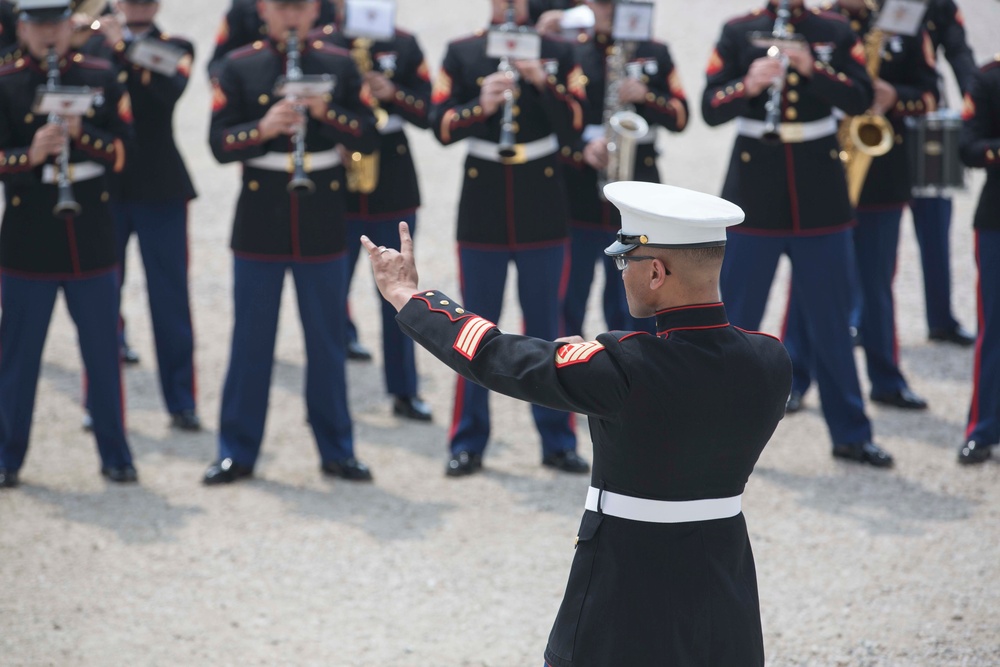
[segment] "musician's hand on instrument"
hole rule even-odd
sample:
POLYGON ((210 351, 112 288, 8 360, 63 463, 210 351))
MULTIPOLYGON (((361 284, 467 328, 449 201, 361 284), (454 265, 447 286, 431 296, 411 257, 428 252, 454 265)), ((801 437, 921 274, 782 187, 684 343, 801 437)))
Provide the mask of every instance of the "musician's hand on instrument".
POLYGON ((513 61, 513 64, 518 71, 522 78, 529 82, 540 90, 544 88, 548 76, 540 61, 536 59, 522 60, 513 61))
POLYGON ((895 87, 882 79, 874 79, 874 101, 872 107, 872 111, 878 115, 884 115, 895 106, 898 101, 898 93, 895 87))
POLYGON ((329 109, 329 101, 323 96, 311 96, 298 98, 297 104, 306 108, 309 115, 318 120, 325 118, 329 109))
POLYGON ((619 99, 622 104, 636 104, 645 102, 649 89, 647 85, 636 79, 628 78, 621 81, 619 92, 619 99))
POLYGON ((480 104, 486 116, 491 116, 497 112, 504 103, 504 93, 508 90, 514 90, 516 84, 513 77, 503 72, 497 72, 489 75, 485 78, 481 88, 480 99, 480 104))
POLYGON ((812 73, 815 64, 815 60, 810 49, 806 44, 795 47, 789 47, 782 50, 784 54, 788 59, 789 67, 793 68, 800 74, 808 78, 812 73))
POLYGON ((82 118, 79 116, 64 116, 63 120, 65 124, 66 131, 69 137, 74 140, 78 140, 82 133, 82 118))
POLYGON ((383 297, 393 305, 397 311, 401 310, 418 290, 418 276, 413 253, 413 244, 406 222, 399 222, 400 252, 383 246, 375 246, 367 236, 361 236, 361 242, 371 261, 375 281, 383 297))
POLYGON ((124 31, 120 20, 114 15, 110 15, 101 17, 99 30, 104 36, 107 43, 113 46, 124 40, 124 31))
POLYGON ((778 58, 762 57, 753 61, 743 81, 747 95, 751 97, 756 97, 772 86, 776 80, 784 77, 784 67, 778 58))
POLYGON ((38 130, 33 137, 28 153, 29 160, 33 168, 42 165, 51 156, 58 156, 64 149, 66 136, 61 126, 55 123, 48 123, 38 130))
POLYGON ((368 84, 371 95, 381 102, 390 102, 394 101, 397 87, 392 81, 381 72, 369 71, 364 76, 364 80, 368 84))
POLYGON ((607 139, 603 137, 597 137, 589 142, 585 147, 583 153, 584 160, 588 165, 596 170, 604 170, 608 165, 609 158, 608 154, 607 139))
POLYGON ((262 140, 268 141, 282 135, 293 135, 303 120, 295 108, 296 103, 288 99, 283 99, 271 107, 261 120, 258 126, 262 140))
POLYGON ((561 24, 563 17, 563 10, 549 10, 542 13, 535 25, 536 31, 542 35, 558 35, 561 31, 561 24))

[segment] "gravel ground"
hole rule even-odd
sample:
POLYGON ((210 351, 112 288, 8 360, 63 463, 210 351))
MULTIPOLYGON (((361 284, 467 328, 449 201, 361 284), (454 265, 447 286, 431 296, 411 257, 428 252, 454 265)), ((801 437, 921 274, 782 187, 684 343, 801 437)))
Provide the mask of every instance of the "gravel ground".
MULTIPOLYGON (((199 477, 215 454, 215 432, 231 327, 229 228, 238 179, 236 168, 216 166, 207 149, 208 87, 203 68, 226 0, 165 3, 161 26, 196 39, 201 59, 175 125, 202 196, 191 205, 191 285, 198 345, 199 399, 206 432, 189 436, 169 431, 156 382, 144 284, 134 247, 124 299, 133 341, 144 363, 126 371, 129 429, 141 477, 138 487, 109 487, 100 479, 92 438, 80 430, 80 364, 73 328, 60 302, 46 348, 32 443, 20 490, 0 493, 0 665, 325 664, 343 666, 537 666, 562 593, 588 480, 544 471, 527 406, 497 396, 492 403, 498 425, 483 475, 459 481, 443 477, 454 376, 421 352, 422 392, 435 409, 435 423, 415 426, 392 418, 377 362, 350 366, 350 390, 360 457, 374 468, 376 484, 359 486, 322 479, 302 403, 304 349, 291 292, 286 291, 267 432, 257 479, 227 488, 203 488, 199 477)), ((913 387, 932 402, 927 413, 907 414, 871 406, 878 441, 898 458, 895 470, 883 472, 833 461, 814 391, 807 396, 807 410, 782 422, 749 484, 745 506, 757 558, 767 656, 771 666, 1000 666, 1000 637, 994 616, 1000 604, 996 557, 1000 550, 1000 464, 962 470, 954 461, 969 404, 972 352, 926 343, 920 272, 911 225, 904 223, 897 284, 901 355, 913 387)), ((411 132, 426 195, 417 238, 422 284, 457 294, 453 237, 462 149, 438 147, 428 133, 411 132)), ((692 99, 700 97, 704 65, 723 20, 757 5, 746 0, 719 0, 682 15, 679 3, 659 3, 658 34, 670 43, 692 99)), ((680 137, 661 137, 663 173, 670 183, 716 193, 721 186, 733 128, 709 130, 696 114, 690 129, 680 137)), ((445 41, 483 24, 485 1, 425 0, 399 3, 399 23, 418 34, 433 66, 441 62, 445 41)), ((953 250, 956 312, 966 325, 975 326, 975 280, 970 222, 982 177, 975 173, 969 192, 956 198, 953 250)), ((1000 2, 962 0, 971 39, 981 62, 997 49, 1000 2)), ((363 340, 375 348, 379 333, 372 282, 362 267, 352 295, 363 340)), ((783 269, 764 328, 776 330, 787 271, 783 269)), ((500 323, 509 330, 520 326, 513 300, 500 323)), ((581 452, 590 455, 586 426, 580 419, 581 452)), ((591 336, 602 325, 594 318, 587 322, 591 336)))

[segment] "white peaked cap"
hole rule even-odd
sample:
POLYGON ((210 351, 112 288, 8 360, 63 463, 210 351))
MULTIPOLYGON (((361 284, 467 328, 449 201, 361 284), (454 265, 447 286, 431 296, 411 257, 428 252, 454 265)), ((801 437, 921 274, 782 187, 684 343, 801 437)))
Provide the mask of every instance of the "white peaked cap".
POLYGON ((604 251, 609 256, 621 255, 641 246, 673 248, 721 246, 726 243, 726 228, 744 222, 745 214, 739 206, 718 197, 678 187, 654 183, 624 181, 607 184, 604 188, 604 195, 621 211, 622 227, 617 240, 604 251))

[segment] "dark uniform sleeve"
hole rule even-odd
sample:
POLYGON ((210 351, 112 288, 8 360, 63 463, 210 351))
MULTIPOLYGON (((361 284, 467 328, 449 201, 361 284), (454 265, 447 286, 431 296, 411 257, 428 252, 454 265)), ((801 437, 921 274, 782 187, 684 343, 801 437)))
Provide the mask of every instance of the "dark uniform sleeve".
POLYGON ((817 59, 814 64, 812 75, 804 78, 803 90, 807 90, 832 106, 840 109, 849 115, 859 115, 868 110, 873 102, 873 85, 866 69, 866 58, 863 44, 848 27, 844 30, 834 52, 831 64, 826 64, 817 59))
POLYGON ((382 104, 389 113, 397 113, 410 123, 422 129, 430 128, 431 91, 432 87, 429 69, 423 53, 415 37, 405 40, 405 51, 400 54, 400 66, 393 80, 397 88, 394 101, 390 104, 382 104))
POLYGON ((232 59, 226 59, 217 80, 213 80, 213 95, 209 142, 214 155, 221 164, 247 160, 264 155, 267 151, 258 128, 259 120, 246 121, 241 109, 241 86, 232 59))
POLYGON ((125 58, 126 48, 125 43, 120 43, 114 46, 114 62, 122 71, 127 72, 131 90, 139 89, 150 99, 171 107, 178 101, 185 91, 188 84, 195 51, 193 44, 185 40, 171 39, 166 42, 183 50, 185 54, 181 59, 174 74, 166 75, 158 73, 142 68, 136 68, 125 58))
POLYGON ((630 383, 626 372, 615 360, 611 352, 620 353, 618 343, 612 336, 604 335, 600 341, 570 345, 522 336, 502 333, 495 324, 465 311, 441 292, 427 291, 416 294, 397 316, 397 321, 404 332, 459 374, 488 389, 522 400, 559 410, 577 412, 598 418, 613 419, 622 409, 628 396, 630 383))
POLYGON ((673 132, 681 132, 687 126, 689 111, 685 92, 667 45, 657 44, 657 73, 650 76, 647 85, 649 90, 645 102, 637 106, 637 111, 649 123, 659 125, 673 132))
POLYGON ((252 34, 247 30, 248 22, 245 17, 248 11, 256 11, 252 4, 243 3, 239 0, 235 0, 223 18, 216 35, 216 46, 208 67, 209 77, 216 80, 221 74, 225 58, 227 54, 242 46, 260 38, 260 34, 252 34))
POLYGON ((349 150, 370 153, 378 149, 379 135, 376 129, 376 122, 372 109, 361 100, 361 77, 353 61, 349 57, 344 57, 345 64, 335 83, 338 89, 333 101, 330 102, 321 122, 309 117, 310 131, 315 126, 321 136, 344 145, 349 150))
POLYGON ((710 58, 706 71, 706 86, 702 100, 702 114, 705 121, 709 126, 717 126, 745 114, 750 104, 743 82, 748 70, 740 65, 739 54, 743 46, 741 40, 745 40, 745 35, 727 25, 723 29, 722 33, 710 58))
POLYGON ((908 65, 904 70, 906 74, 906 81, 891 81, 897 92, 898 100, 894 108, 889 111, 888 115, 895 118, 910 116, 921 116, 936 109, 938 97, 937 76, 934 48, 929 33, 923 32, 911 41, 912 47, 906 50, 908 65))
POLYGON ((966 166, 974 168, 985 168, 1000 165, 1000 136, 994 128, 1000 115, 1000 61, 986 66, 973 81, 970 92, 966 94, 963 116, 964 121, 960 142, 960 154, 962 161, 966 166))
POLYGON ((547 117, 562 145, 571 145, 578 140, 583 130, 585 114, 583 106, 586 102, 586 93, 582 69, 577 62, 573 54, 573 47, 568 43, 558 42, 559 47, 558 62, 558 73, 547 77, 544 87, 540 89, 522 80, 522 94, 539 96, 547 117))
POLYGON ((937 28, 941 44, 944 49, 945 55, 954 73, 958 84, 963 94, 968 92, 976 76, 977 70, 972 49, 968 43, 961 12, 953 0, 946 0, 941 3, 941 12, 937 28))
MULTIPOLYGON (((30 184, 37 182, 36 172, 30 163, 28 153, 31 146, 19 146, 14 144, 15 137, 13 121, 3 100, 0 100, 0 181, 9 185, 30 184)), ((0 69, 0 78, 6 74, 5 69, 8 73, 12 67, 0 69)), ((7 89, 3 87, 0 91, 3 95, 7 95, 7 89)))
POLYGON ((99 127, 90 121, 86 115, 82 119, 80 136, 71 142, 71 162, 91 160, 101 163, 116 173, 121 173, 125 167, 127 154, 134 141, 132 110, 130 96, 109 69, 107 82, 103 91, 104 103, 114 111, 107 116, 108 122, 99 127))
POLYGON ((467 84, 467 77, 463 76, 462 63, 454 44, 449 44, 441 69, 435 82, 432 97, 431 124, 435 135, 442 144, 447 145, 457 142, 469 137, 490 138, 490 130, 487 123, 488 119, 479 103, 480 88, 467 84))

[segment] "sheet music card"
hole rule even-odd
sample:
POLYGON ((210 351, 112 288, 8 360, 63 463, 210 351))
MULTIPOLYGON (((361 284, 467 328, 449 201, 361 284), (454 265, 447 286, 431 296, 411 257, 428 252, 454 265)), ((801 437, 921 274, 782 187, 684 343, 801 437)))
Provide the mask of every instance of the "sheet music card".
POLYGON ((886 32, 899 35, 914 36, 918 34, 922 28, 927 8, 927 2, 923 0, 887 0, 883 6, 876 26, 886 32))
POLYGON ((177 71, 179 63, 186 54, 183 49, 158 39, 143 39, 133 42, 125 54, 127 59, 134 64, 158 74, 172 77, 177 71))
POLYGON ((541 37, 536 32, 526 29, 520 29, 511 31, 495 28, 488 33, 486 54, 490 58, 506 58, 512 60, 535 60, 540 58, 541 52, 541 37))
POLYGON ((88 87, 62 86, 51 89, 43 86, 37 90, 33 106, 34 114, 55 114, 63 116, 83 116, 91 109, 98 91, 88 87))
POLYGON ((343 32, 350 38, 367 38, 375 41, 392 39, 395 34, 395 21, 396 5, 392 0, 346 0, 346 17, 343 32))
POLYGON ((617 2, 615 9, 612 36, 615 41, 649 41, 652 37, 654 5, 650 2, 617 2))

